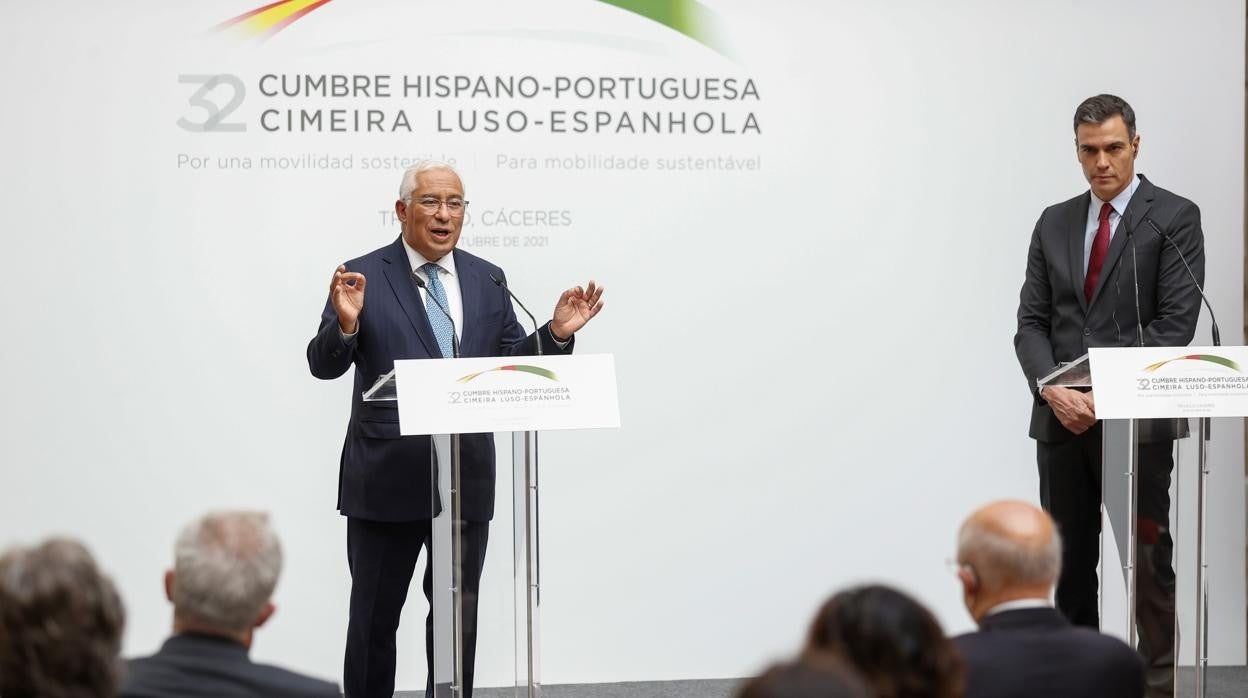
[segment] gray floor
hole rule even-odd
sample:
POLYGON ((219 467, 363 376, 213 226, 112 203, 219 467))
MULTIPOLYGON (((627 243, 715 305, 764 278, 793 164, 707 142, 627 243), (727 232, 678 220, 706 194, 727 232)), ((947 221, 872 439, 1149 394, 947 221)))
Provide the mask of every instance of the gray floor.
MULTIPOLYGON (((731 698, 740 680, 698 680, 694 681, 643 682, 603 684, 553 685, 542 687, 541 696, 548 698, 731 698)), ((1242 698, 1248 695, 1248 667, 1211 667, 1208 672, 1207 698, 1242 698)), ((498 698, 518 696, 514 689, 493 688, 485 688, 474 691, 474 698, 498 698)), ((1195 680, 1189 671, 1181 679, 1180 698, 1194 695, 1190 687, 1195 680)), ((396 698, 414 698, 423 697, 424 691, 396 693, 396 698)))
MULTIPOLYGON (((1208 671, 1206 698, 1241 698, 1248 695, 1248 667, 1210 667, 1208 671)), ((1187 698, 1195 695, 1194 690, 1194 677, 1192 670, 1181 670, 1179 693, 1179 698, 1187 698)))

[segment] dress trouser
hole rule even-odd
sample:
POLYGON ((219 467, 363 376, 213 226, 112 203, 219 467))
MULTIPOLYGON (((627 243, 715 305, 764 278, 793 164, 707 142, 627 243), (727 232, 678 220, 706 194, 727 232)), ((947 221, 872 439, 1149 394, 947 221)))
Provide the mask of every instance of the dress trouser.
MULTIPOLYGON (((344 667, 344 691, 346 698, 393 698, 396 662, 396 634, 416 562, 422 548, 426 550, 423 590, 427 600, 432 597, 431 522, 427 520, 407 522, 380 522, 348 517, 347 538, 348 558, 352 581, 349 622, 344 667)), ((463 658, 465 698, 471 698, 474 672, 478 591, 488 539, 489 522, 465 521, 462 527, 463 575, 463 658)), ((432 615, 430 611, 426 617, 426 662, 428 670, 427 695, 432 695, 432 615)))
MULTIPOLYGON (((1099 422, 1085 433, 1062 442, 1037 442, 1041 505, 1056 520, 1063 544, 1062 572, 1056 590, 1056 606, 1073 624, 1099 628, 1098 582, 1096 570, 1100 551, 1102 484, 1102 428, 1099 422)), ((1172 440, 1139 444, 1137 467, 1137 583, 1136 616, 1140 651, 1149 669, 1150 695, 1169 695, 1160 689, 1174 669, 1175 577, 1172 560, 1173 542, 1169 529, 1169 489, 1173 467, 1172 440)))

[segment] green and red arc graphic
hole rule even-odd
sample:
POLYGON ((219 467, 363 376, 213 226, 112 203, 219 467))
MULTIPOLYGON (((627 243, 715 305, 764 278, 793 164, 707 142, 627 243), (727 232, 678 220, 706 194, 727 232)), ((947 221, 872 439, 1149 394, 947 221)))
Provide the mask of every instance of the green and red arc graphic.
POLYGON ((512 371, 528 373, 543 377, 558 383, 559 379, 555 373, 548 369, 531 365, 505 365, 469 374, 459 378, 457 382, 462 383, 466 383, 480 376, 488 373, 512 371))
MULTIPOLYGON (((601 2, 641 16, 663 25, 721 53, 726 52, 713 35, 714 17, 712 12, 695 0, 596 0, 601 2)), ((278 0, 229 19, 214 27, 212 31, 227 32, 245 38, 266 40, 321 6, 328 4, 332 0, 278 0)))
POLYGON ((1146 366, 1143 370, 1150 372, 1154 372, 1166 365, 1173 362, 1187 360, 1203 361, 1218 364, 1229 368, 1238 372, 1242 372, 1240 366, 1233 360, 1220 356, 1209 354, 1194 354, 1188 355, 1180 356, 1165 360, 1146 366))

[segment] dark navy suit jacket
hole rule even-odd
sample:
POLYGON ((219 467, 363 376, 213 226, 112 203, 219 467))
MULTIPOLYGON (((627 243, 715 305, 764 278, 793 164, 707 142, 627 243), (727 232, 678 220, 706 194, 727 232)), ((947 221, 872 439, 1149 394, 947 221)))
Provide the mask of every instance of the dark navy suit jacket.
POLYGON ((956 637, 954 641, 963 656, 966 670, 965 698, 1142 698, 1145 691, 1144 665, 1139 655, 1122 641, 1087 628, 1073 626, 1054 608, 1029 608, 1001 612, 984 617, 980 631, 956 637))
POLYGON ((243 645, 228 639, 187 633, 170 637, 156 655, 128 661, 125 679, 119 693, 120 698, 339 698, 341 693, 335 684, 308 677, 275 666, 252 663, 243 645))
MULTIPOLYGON (((318 378, 333 380, 355 366, 351 413, 340 462, 338 508, 343 515, 378 521, 411 521, 433 518, 441 508, 433 499, 430 437, 399 437, 397 402, 364 402, 361 394, 392 368, 396 359, 442 358, 400 237, 389 245, 346 263, 346 269, 366 276, 365 298, 357 333, 351 341, 343 341, 331 301, 327 301, 317 333, 306 349, 311 373, 318 378)), ((462 298, 461 357, 479 357, 536 354, 536 335, 526 335, 516 316, 507 292, 493 283, 489 275, 504 279, 501 268, 460 249, 452 251, 462 298)), ((493 516, 495 485, 495 451, 492 433, 461 435, 461 488, 464 519, 487 522, 493 516)), ((547 324, 540 329, 545 353, 572 353, 573 341, 561 349, 555 343, 547 324)))

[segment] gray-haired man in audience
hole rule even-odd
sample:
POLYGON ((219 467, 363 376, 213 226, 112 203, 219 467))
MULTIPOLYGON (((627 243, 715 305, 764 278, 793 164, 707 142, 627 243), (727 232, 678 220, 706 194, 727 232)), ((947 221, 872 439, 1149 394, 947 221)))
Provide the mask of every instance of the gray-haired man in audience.
POLYGON ((282 551, 278 540, 263 512, 212 512, 188 524, 179 535, 175 551, 175 568, 165 573, 166 594, 174 606, 173 636, 151 657, 131 660, 121 692, 122 698, 136 698, 249 696, 318 698, 341 695, 336 685, 272 666, 253 663, 248 656, 254 630, 271 618, 276 606, 270 601, 282 567, 282 551))
POLYGON ((1052 519, 1043 510, 1022 501, 996 501, 978 510, 962 525, 958 538, 958 576, 962 584, 965 604, 981 630, 954 638, 967 667, 965 698, 1052 698, 1140 698, 1145 692, 1143 663, 1139 655, 1122 642, 1088 628, 1074 626, 1051 604, 1052 592, 1061 571, 1061 541, 1052 519))

